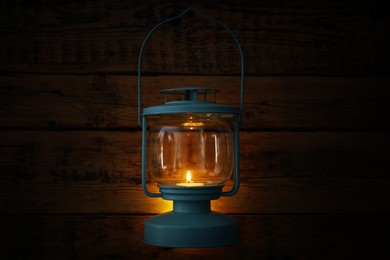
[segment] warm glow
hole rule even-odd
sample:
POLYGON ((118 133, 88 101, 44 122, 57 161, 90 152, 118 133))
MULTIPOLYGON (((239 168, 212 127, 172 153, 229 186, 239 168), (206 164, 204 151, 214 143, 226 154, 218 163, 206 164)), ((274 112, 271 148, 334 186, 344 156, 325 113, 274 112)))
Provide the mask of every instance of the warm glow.
POLYGON ((154 180, 159 184, 170 186, 183 186, 176 183, 192 184, 186 186, 217 185, 226 182, 230 177, 233 171, 233 160, 232 152, 234 151, 233 138, 233 134, 227 122, 218 115, 201 114, 190 116, 183 114, 175 116, 168 115, 163 117, 152 125, 149 131, 149 140, 147 143, 148 171, 154 180))
POLYGON ((187 183, 191 182, 191 173, 188 169, 187 173, 186 178, 187 183))
POLYGON ((204 125, 203 122, 186 122, 182 124, 183 126, 188 127, 199 127, 204 125))
POLYGON ((191 173, 188 169, 186 176, 186 182, 184 183, 178 183, 175 185, 180 186, 191 187, 204 186, 204 183, 200 182, 193 182, 191 177, 191 173))

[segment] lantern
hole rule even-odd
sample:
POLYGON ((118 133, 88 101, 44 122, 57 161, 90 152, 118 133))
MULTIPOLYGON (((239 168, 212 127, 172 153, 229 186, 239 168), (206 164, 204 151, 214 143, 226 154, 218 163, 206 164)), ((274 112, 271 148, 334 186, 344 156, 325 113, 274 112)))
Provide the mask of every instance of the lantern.
POLYGON ((221 22, 206 16, 193 8, 189 8, 177 16, 166 20, 155 26, 146 37, 141 47, 138 63, 138 119, 142 129, 142 185, 145 195, 152 197, 161 197, 167 200, 173 200, 173 211, 159 215, 144 222, 144 241, 149 244, 166 247, 199 247, 220 246, 232 244, 239 242, 239 225, 238 221, 229 216, 211 211, 210 200, 215 200, 222 196, 232 196, 237 193, 240 184, 239 171, 239 129, 243 105, 244 73, 244 61, 242 49, 235 34, 221 22), (174 88, 161 91, 165 96, 165 104, 147 107, 141 112, 141 67, 143 50, 153 32, 164 24, 180 18, 188 12, 192 12, 205 19, 221 26, 230 33, 238 47, 241 58, 241 87, 240 108, 216 103, 216 90, 209 88, 192 87, 174 88), (147 175, 158 183, 159 193, 150 192, 147 187, 147 175), (230 179, 233 174, 234 186, 228 191, 223 190, 224 183, 230 179))

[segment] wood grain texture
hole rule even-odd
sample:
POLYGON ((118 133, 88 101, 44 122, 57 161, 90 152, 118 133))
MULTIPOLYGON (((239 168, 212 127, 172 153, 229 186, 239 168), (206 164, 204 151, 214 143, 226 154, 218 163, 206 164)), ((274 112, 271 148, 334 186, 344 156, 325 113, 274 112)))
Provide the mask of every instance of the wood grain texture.
POLYGON ((8 256, 15 259, 25 258, 54 259, 95 258, 169 259, 309 259, 380 258, 389 255, 384 238, 389 233, 388 216, 371 215, 269 215, 265 216, 251 215, 232 216, 240 221, 241 227, 241 243, 233 246, 204 249, 163 249, 142 243, 143 231, 143 221, 152 216, 34 216, 0 216, 1 223, 7 223, 0 231, 1 238, 0 249, 2 256, 8 256))
MULTIPOLYGON (((16 182, 22 180, 55 182, 94 181, 102 183, 139 183, 141 164, 141 132, 110 131, 1 131, 0 157, 2 177, 16 182)), ((313 132, 241 132, 241 179, 248 179, 286 177, 330 177, 365 178, 388 177, 389 167, 388 163, 389 159, 390 133, 328 132, 319 133, 313 132)))
MULTIPOLYGON (((390 146, 390 135, 386 133, 334 133, 242 132, 242 168, 242 186, 239 194, 231 198, 224 198, 215 202, 213 207, 224 212, 235 213, 359 213, 387 212, 390 208, 382 203, 382 199, 389 196, 389 160, 387 151, 390 146)), ((141 189, 140 162, 140 132, 74 131, 56 132, 34 131, 2 131, 3 142, 0 146, 1 205, 2 213, 38 213, 42 212, 61 213, 157 213, 168 209, 171 203, 145 197, 141 189)))
MULTIPOLYGON (((73 259, 77 258, 180 259, 379 259, 390 255, 388 249, 390 180, 389 176, 390 120, 390 50, 390 6, 374 1, 331 1, 323 0, 252 1, 222 0, 211 1, 173 0, 128 1, 124 0, 100 1, 91 0, 45 1, 4 0, 0 2, 0 259, 73 259), (236 196, 212 201, 213 210, 232 215, 241 223, 241 243, 230 247, 201 249, 169 249, 150 246, 143 243, 143 222, 155 214, 171 210, 171 202, 145 197, 140 186, 140 136, 136 115, 136 80, 138 52, 142 41, 153 25, 189 7, 193 6, 231 27, 242 43, 246 59, 246 83, 244 121, 241 134, 241 189, 236 196)), ((227 33, 191 14, 157 32, 146 47, 142 69, 144 73, 143 105, 149 106, 162 103, 158 91, 165 88, 188 86, 216 87, 221 91, 217 102, 238 105, 239 65, 237 48, 227 33)), ((155 183, 149 183, 150 189, 155 190, 155 183)))
MULTIPOLYGON (((259 129, 263 130, 272 129, 340 130, 361 129, 367 130, 390 129, 390 89, 386 86, 390 85, 390 78, 386 77, 381 78, 297 77, 246 77, 245 100, 245 110, 242 128, 254 130, 259 129)), ((137 128, 137 78, 133 76, 93 75, 78 76, 13 74, 0 76, 0 127, 4 128, 45 129, 94 129, 137 128)), ((167 88, 189 86, 199 86, 216 88, 220 90, 217 97, 217 102, 237 106, 239 101, 239 77, 217 76, 210 77, 200 76, 159 76, 159 77, 143 77, 143 104, 147 106, 163 104, 163 97, 158 91, 167 88)))
MULTIPOLYGON (((243 180, 238 194, 233 197, 224 197, 212 202, 212 208, 217 211, 232 214, 361 214, 375 213, 382 214, 390 212, 390 207, 388 203, 384 203, 385 198, 390 197, 389 185, 390 180, 386 178, 359 179, 322 177, 312 178, 297 177, 288 178, 243 180)), ((17 183, 3 182, 0 192, 0 214, 39 214, 43 212, 49 214, 154 214, 166 212, 172 210, 172 202, 156 198, 149 198, 143 192, 141 186, 127 183, 104 184, 97 182, 83 182, 53 183, 21 181, 17 183)), ((157 191, 155 186, 150 186, 150 190, 157 191)))
MULTIPOLYGON (((243 45, 247 59, 246 70, 249 74, 286 75, 388 75, 389 71, 389 25, 388 6, 368 1, 357 1, 352 4, 348 1, 284 1, 280 3, 257 1, 175 1, 70 1, 47 3, 43 1, 26 2, 13 0, 1 2, 0 39, 0 70, 5 71, 31 72, 90 73, 135 73, 139 48, 144 38, 151 28, 159 22, 179 13, 189 6, 196 7, 208 15, 224 22, 235 31, 243 45)), ((229 35, 220 29, 196 17, 190 15, 184 17, 181 22, 163 28, 156 32, 145 52, 144 72, 152 73, 230 74, 239 72, 238 51, 229 35)))

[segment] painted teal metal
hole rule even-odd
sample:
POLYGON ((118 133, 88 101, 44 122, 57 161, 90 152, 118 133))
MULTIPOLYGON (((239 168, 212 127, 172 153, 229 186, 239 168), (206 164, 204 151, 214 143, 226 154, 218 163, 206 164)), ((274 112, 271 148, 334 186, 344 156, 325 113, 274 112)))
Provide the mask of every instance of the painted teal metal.
POLYGON ((205 15, 193 8, 188 8, 179 15, 166 20, 155 26, 147 35, 141 47, 138 63, 138 120, 142 130, 142 186, 145 194, 150 197, 161 197, 165 199, 174 201, 174 210, 145 221, 144 228, 144 242, 154 245, 165 247, 204 247, 228 245, 238 243, 240 239, 239 222, 230 217, 210 210, 210 200, 214 200, 222 196, 233 196, 238 192, 240 184, 239 129, 241 122, 243 107, 244 81, 244 58, 241 46, 235 34, 221 22, 205 15), (180 18, 188 12, 192 12, 205 19, 221 26, 231 34, 239 49, 241 60, 241 81, 240 106, 236 107, 216 103, 212 101, 199 99, 198 94, 216 93, 217 91, 211 88, 189 87, 162 90, 161 94, 174 94, 179 93, 184 94, 184 99, 177 101, 169 101, 164 104, 144 108, 141 114, 141 69, 143 50, 154 31, 169 22, 180 18), (146 163, 147 125, 148 117, 179 113, 216 113, 231 116, 233 120, 233 137, 234 147, 233 151, 234 167, 233 173, 234 177, 234 184, 231 190, 226 192, 222 191, 223 185, 194 187, 170 186, 159 185, 160 193, 150 192, 147 188, 146 163))
POLYGON ((187 113, 216 113, 223 114, 240 115, 241 110, 240 112, 239 108, 231 106, 219 104, 208 102, 201 102, 192 100, 188 101, 174 101, 168 102, 162 105, 157 106, 145 107, 141 116, 158 115, 166 114, 187 113))
POLYGON ((216 212, 212 212, 210 206, 210 199, 218 199, 222 191, 222 186, 194 187, 183 188, 167 186, 160 186, 161 193, 164 194, 163 198, 169 199, 174 201, 173 211, 159 215, 144 222, 144 241, 149 244, 165 247, 203 247, 224 246, 238 243, 240 240, 240 235, 239 222, 233 218, 216 212))

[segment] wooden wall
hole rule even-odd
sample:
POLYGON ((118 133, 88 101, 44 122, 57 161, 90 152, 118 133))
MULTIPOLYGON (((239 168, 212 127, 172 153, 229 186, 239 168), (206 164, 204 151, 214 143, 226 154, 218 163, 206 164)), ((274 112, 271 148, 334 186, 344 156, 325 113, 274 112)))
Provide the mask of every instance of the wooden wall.
MULTIPOLYGON (((390 182, 390 94, 389 7, 373 1, 200 1, 1 1, 0 13, 0 258, 122 258, 139 259, 213 258, 220 259, 334 259, 358 257, 372 259, 388 251, 390 182), (171 209, 171 202, 145 197, 140 186, 140 132, 136 117, 136 89, 137 57, 142 40, 155 24, 193 5, 208 15, 224 22, 235 31, 243 46, 247 62, 245 66, 246 73, 245 111, 241 135, 242 184, 238 196, 213 201, 213 209, 233 216, 241 222, 241 243, 230 247, 203 249, 164 249, 143 244, 143 221, 157 214, 171 209)), ((219 102, 236 105, 239 85, 239 56, 233 42, 224 31, 190 14, 178 22, 157 32, 145 51, 144 106, 162 102, 157 91, 164 88, 192 85, 220 88, 219 102)))

